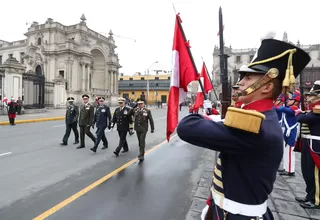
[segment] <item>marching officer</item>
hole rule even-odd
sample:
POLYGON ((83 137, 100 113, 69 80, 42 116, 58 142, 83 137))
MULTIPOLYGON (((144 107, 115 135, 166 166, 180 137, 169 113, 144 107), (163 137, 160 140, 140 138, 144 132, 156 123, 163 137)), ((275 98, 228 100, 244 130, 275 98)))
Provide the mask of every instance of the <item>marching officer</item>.
POLYGON ((310 56, 303 50, 288 43, 272 39, 263 39, 254 60, 245 68, 241 68, 239 72, 241 79, 239 83, 239 89, 233 96, 234 101, 239 101, 243 103, 241 109, 229 107, 224 121, 217 122, 210 120, 199 114, 191 114, 181 120, 177 128, 177 133, 181 139, 191 144, 220 152, 214 171, 211 192, 211 201, 207 215, 208 219, 217 220, 221 219, 236 220, 248 220, 255 219, 272 220, 273 216, 271 211, 267 206, 268 195, 272 192, 277 173, 283 154, 283 142, 282 131, 278 119, 277 114, 273 109, 273 100, 277 98, 284 88, 293 87, 295 83, 295 79, 310 61, 310 56))
POLYGON ((8 107, 8 113, 9 121, 11 126, 14 126, 15 125, 14 121, 15 123, 16 114, 18 110, 18 104, 16 103, 14 98, 12 96, 10 103, 9 101, 7 105, 8 105, 7 109, 8 107))
POLYGON ((111 128, 111 115, 110 108, 104 103, 105 99, 104 97, 100 97, 98 98, 99 104, 94 115, 93 123, 92 124, 92 128, 94 128, 95 123, 97 128, 96 134, 97 136, 96 138, 94 147, 89 150, 93 150, 91 151, 96 152, 98 146, 101 140, 103 141, 103 145, 104 145, 102 149, 104 149, 108 148, 108 142, 105 135, 105 130, 108 126, 109 131, 111 128))
POLYGON ((92 125, 94 114, 94 108, 89 102, 89 96, 85 94, 82 96, 83 102, 83 103, 80 107, 79 121, 80 133, 80 145, 76 148, 78 149, 85 148, 85 134, 94 142, 95 142, 95 138, 93 134, 91 133, 90 128, 92 125))
POLYGON ((132 120, 131 109, 128 107, 124 105, 125 98, 119 98, 118 100, 119 106, 120 107, 116 108, 112 119, 113 126, 111 127, 113 128, 116 122, 117 126, 117 130, 120 138, 118 147, 117 147, 113 153, 118 157, 120 151, 123 147, 123 149, 122 153, 129 152, 128 145, 126 138, 127 133, 129 129, 130 124, 132 124, 132 120))
POLYGON ((134 123, 134 128, 137 134, 138 141, 139 145, 139 153, 138 158, 141 162, 142 161, 144 160, 145 148, 145 140, 148 129, 148 120, 150 123, 151 129, 151 133, 153 133, 155 128, 154 127, 154 123, 151 112, 149 109, 144 108, 144 100, 140 100, 136 103, 138 103, 138 108, 134 109, 134 112, 133 112, 135 120, 134 123))
POLYGON ((303 208, 312 209, 320 209, 320 171, 319 173, 320 167, 320 80, 314 82, 314 86, 312 88, 309 93, 306 94, 309 108, 308 112, 303 112, 299 109, 297 112, 296 118, 298 122, 302 123, 301 126, 301 168, 304 179, 306 183, 306 197, 296 197, 296 199, 300 204, 303 208))
POLYGON ((59 144, 63 146, 67 145, 67 142, 71 132, 71 128, 73 131, 75 136, 75 140, 74 144, 78 144, 79 142, 79 134, 77 128, 79 114, 79 110, 78 106, 74 105, 74 98, 72 97, 68 97, 67 100, 69 104, 66 110, 66 118, 65 116, 66 129, 65 134, 63 138, 62 143, 59 144))

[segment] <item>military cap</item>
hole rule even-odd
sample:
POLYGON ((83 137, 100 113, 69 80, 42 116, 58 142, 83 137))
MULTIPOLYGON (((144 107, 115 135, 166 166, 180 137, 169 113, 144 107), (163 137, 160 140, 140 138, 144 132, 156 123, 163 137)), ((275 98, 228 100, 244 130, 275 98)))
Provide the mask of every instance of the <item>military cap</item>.
POLYGON ((144 103, 144 100, 141 99, 136 103, 140 104, 144 103))
POLYGON ((118 99, 118 103, 122 103, 126 100, 124 98, 120 97, 118 99))
POLYGON ((277 68, 280 74, 276 77, 282 81, 286 78, 286 71, 288 68, 288 66, 293 66, 293 71, 294 77, 297 77, 310 61, 311 59, 307 52, 298 47, 286 42, 274 39, 263 39, 260 46, 251 62, 247 67, 243 66, 239 71, 239 73, 248 73, 264 74, 268 72, 272 68, 277 68))
POLYGON ((310 89, 311 90, 304 95, 315 96, 316 96, 320 95, 320 80, 316 80, 318 81, 315 81, 313 87, 310 89))
POLYGON ((67 101, 74 101, 74 98, 73 97, 69 97, 68 96, 67 101))
POLYGON ((105 100, 105 97, 98 97, 98 100, 105 100))
POLYGON ((85 94, 81 96, 83 97, 81 98, 90 98, 89 95, 85 94))

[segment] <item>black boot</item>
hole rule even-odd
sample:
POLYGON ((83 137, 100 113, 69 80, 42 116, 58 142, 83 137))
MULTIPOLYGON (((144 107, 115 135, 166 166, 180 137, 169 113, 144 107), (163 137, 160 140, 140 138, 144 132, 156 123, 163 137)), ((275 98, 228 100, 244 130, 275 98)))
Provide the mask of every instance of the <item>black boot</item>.
POLYGON ((89 149, 94 152, 95 153, 96 153, 97 147, 98 146, 95 146, 92 148, 89 149))
POLYGON ((102 150, 105 149, 109 148, 108 147, 108 144, 103 144, 102 150))

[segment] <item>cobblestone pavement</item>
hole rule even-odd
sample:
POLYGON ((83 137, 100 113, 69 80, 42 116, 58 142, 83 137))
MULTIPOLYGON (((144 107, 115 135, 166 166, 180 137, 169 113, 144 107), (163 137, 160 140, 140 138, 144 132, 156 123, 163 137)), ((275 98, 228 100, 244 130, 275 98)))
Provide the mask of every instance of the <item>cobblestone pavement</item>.
MULTIPOLYGON (((278 175, 275 183, 273 191, 269 197, 268 206, 273 213, 275 220, 320 220, 320 210, 313 210, 303 209, 295 199, 296 196, 305 196, 305 185, 304 181, 302 177, 300 159, 300 153, 296 153, 296 173, 295 177, 285 177, 278 175)), ((200 220, 201 211, 205 207, 206 203, 209 193, 209 188, 211 184, 212 172, 213 172, 214 152, 208 150, 206 158, 206 165, 203 171, 202 176, 198 183, 198 186, 193 197, 191 206, 189 211, 186 217, 186 220, 200 220)))

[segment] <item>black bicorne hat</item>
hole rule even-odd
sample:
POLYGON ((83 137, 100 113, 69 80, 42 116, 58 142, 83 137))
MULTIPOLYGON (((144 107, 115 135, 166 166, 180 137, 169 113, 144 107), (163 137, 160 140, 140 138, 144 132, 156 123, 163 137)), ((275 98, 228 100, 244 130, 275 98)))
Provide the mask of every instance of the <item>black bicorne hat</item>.
POLYGON ((90 98, 89 95, 85 94, 81 96, 83 97, 81 98, 86 98, 84 97, 89 98, 90 98))
MULTIPOLYGON (((309 55, 302 49, 291 44, 286 42, 273 39, 265 39, 261 41, 261 45, 257 51, 252 61, 248 66, 248 68, 253 70, 253 72, 264 74, 268 72, 272 68, 278 69, 279 73, 277 78, 283 81, 286 76, 286 70, 288 69, 288 65, 293 67, 293 71, 294 77, 297 77, 310 61, 311 59, 309 55)), ((246 71, 239 71, 240 73, 246 71)))
POLYGON ((74 98, 73 97, 69 97, 68 96, 67 101, 74 101, 74 98))

